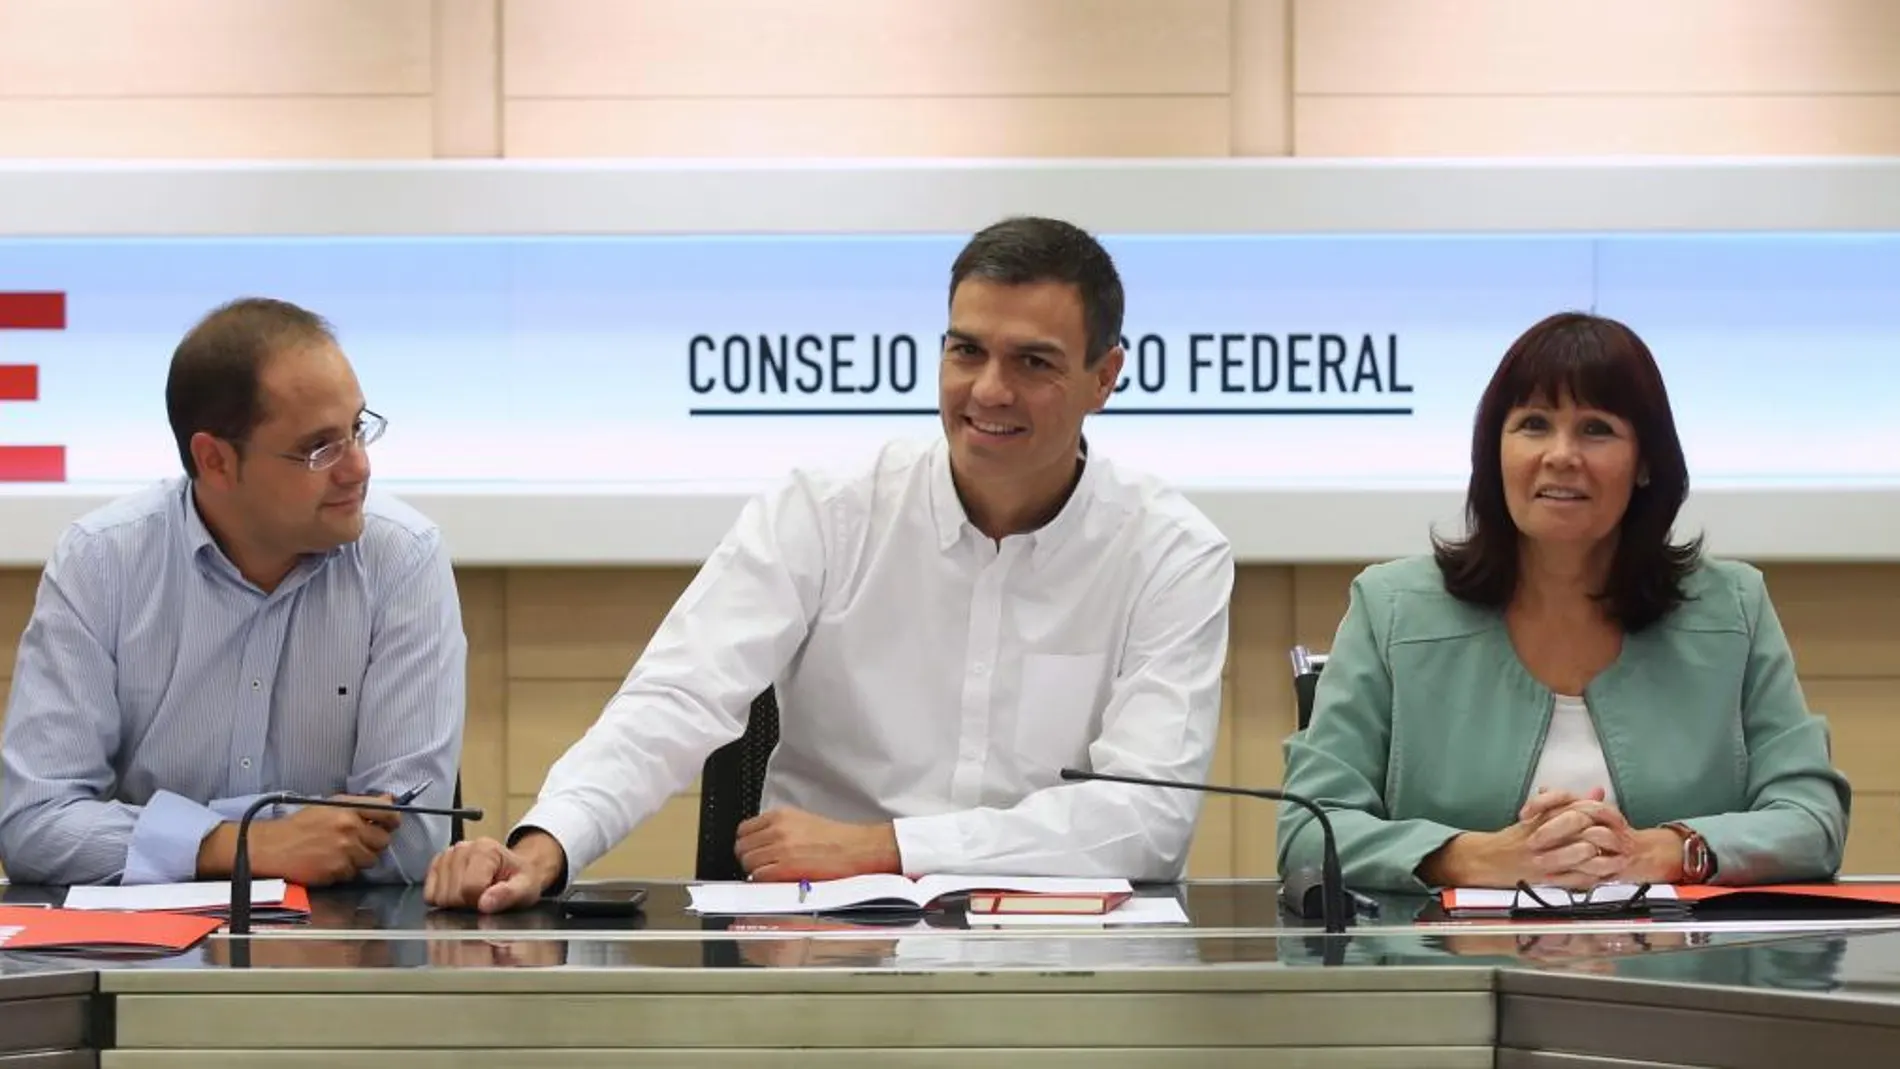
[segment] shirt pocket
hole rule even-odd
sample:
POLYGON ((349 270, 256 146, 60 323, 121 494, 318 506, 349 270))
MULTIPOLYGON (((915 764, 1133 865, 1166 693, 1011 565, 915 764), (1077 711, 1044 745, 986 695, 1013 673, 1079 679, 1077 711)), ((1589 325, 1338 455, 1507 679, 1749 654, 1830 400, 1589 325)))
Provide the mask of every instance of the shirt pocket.
POLYGON ((1087 767, 1088 748, 1098 733, 1101 708, 1107 689, 1104 671, 1107 655, 1100 653, 1074 654, 1029 654, 1024 656, 1016 723, 1016 747, 1022 775, 1034 785, 1059 783, 1062 767, 1087 767))

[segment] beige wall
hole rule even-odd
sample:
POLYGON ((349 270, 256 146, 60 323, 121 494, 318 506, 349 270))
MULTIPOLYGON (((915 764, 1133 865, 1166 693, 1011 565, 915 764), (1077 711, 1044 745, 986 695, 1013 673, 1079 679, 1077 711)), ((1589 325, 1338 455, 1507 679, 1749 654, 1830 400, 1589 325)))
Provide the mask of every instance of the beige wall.
POLYGON ((1876 154, 1900 152, 1900 5, 1887 0, 1041 0, 797 0, 0 0, 0 155, 250 157, 1099 155, 1110 156, 1556 154, 1876 154))
MULTIPOLYGON (((1878 154, 1900 152, 1900 5, 1887 0, 1023 0, 798 0, 0 0, 0 156, 385 157, 764 155, 1140 156, 1653 153, 1878 154)), ((494 832, 526 805, 548 762, 588 723, 687 576, 682 570, 484 570, 461 573, 472 653, 466 770, 470 799, 495 814, 481 829, 494 832)), ((1900 566, 1774 566, 1769 573, 1813 703, 1833 718, 1839 759, 1859 787, 1849 869, 1900 871, 1900 732, 1892 719, 1900 687, 1900 566)), ((1219 779, 1271 783, 1280 773, 1279 741, 1293 720, 1284 651, 1291 642, 1329 643, 1350 569, 1250 566, 1240 575, 1219 779)), ((1197 875, 1267 873, 1272 861, 1271 808, 1216 800, 1207 810, 1192 864, 1197 875)), ((695 799, 687 796, 595 869, 600 873, 684 874, 691 866, 695 799)), ((0 679, 12 672, 12 642, 31 602, 32 572, 0 572, 0 679)))

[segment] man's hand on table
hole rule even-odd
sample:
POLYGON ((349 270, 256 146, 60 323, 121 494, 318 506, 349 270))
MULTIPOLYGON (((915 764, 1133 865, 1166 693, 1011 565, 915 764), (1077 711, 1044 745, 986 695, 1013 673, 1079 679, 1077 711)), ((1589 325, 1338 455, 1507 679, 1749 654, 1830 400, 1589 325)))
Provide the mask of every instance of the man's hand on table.
POLYGON ((748 878, 761 881, 824 880, 864 874, 901 872, 901 859, 893 824, 860 825, 830 820, 798 809, 783 808, 765 812, 738 825, 735 853, 748 878))
MULTIPOLYGON (((279 878, 308 887, 321 887, 348 881, 374 866, 402 821, 399 813, 316 806, 308 806, 282 818, 255 820, 248 833, 251 870, 256 878, 279 878)), ((199 849, 197 871, 201 878, 229 877, 234 863, 237 823, 225 823, 206 836, 199 849)), ((374 796, 334 795, 339 799, 390 803, 394 798, 385 794, 374 796)))
POLYGON ((543 832, 534 829, 522 836, 512 849, 489 837, 459 843, 433 858, 424 882, 424 900, 431 906, 450 908, 473 908, 487 914, 532 906, 556 880, 565 867, 565 855, 557 840, 543 832))

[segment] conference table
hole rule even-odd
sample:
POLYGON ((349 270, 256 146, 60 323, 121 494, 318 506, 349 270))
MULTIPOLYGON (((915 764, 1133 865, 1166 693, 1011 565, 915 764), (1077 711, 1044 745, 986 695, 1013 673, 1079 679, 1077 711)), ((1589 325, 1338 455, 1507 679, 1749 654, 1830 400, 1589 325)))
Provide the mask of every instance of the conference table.
MULTIPOLYGON (((1476 921, 1447 919, 1430 901, 1389 897, 1337 936, 1280 909, 1274 882, 1234 879, 1142 888, 1142 894, 1177 896, 1188 925, 983 927, 956 910, 862 922, 803 917, 702 917, 690 912, 684 883, 654 880, 642 915, 608 919, 566 918, 554 904, 496 917, 428 909, 417 888, 348 888, 313 893, 310 921, 235 938, 221 931, 181 954, 143 958, 0 952, 0 1069, 105 1066, 489 1067, 614 1065, 824 1067, 1188 1067, 1289 1066, 1367 1069, 1654 1069, 1674 1066, 1900 1065, 1900 916, 1775 914, 1710 921, 1476 921)), ((7 886, 0 902, 58 904, 60 889, 7 886)))

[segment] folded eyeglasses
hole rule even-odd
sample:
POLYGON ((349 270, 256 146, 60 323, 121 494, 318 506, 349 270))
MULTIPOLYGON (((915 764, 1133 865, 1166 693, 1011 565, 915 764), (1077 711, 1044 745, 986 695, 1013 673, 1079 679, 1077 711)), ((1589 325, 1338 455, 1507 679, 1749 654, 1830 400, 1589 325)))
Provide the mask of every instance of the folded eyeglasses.
POLYGON ((1517 883, 1518 902, 1511 911, 1514 916, 1611 917, 1678 915, 1687 912, 1687 904, 1675 899, 1650 899, 1648 895, 1652 885, 1648 883, 1638 884, 1632 892, 1624 893, 1620 887, 1605 897, 1603 884, 1583 891, 1561 888, 1533 888, 1527 881, 1517 883), (1534 904, 1536 908, 1522 904, 1525 899, 1534 904))

